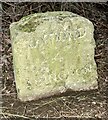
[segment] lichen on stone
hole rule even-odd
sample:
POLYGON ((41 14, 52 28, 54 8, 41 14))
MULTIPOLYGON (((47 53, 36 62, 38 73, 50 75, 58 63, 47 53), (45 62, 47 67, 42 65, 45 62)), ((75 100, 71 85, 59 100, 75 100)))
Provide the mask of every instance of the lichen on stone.
POLYGON ((94 55, 95 41, 93 37, 94 28, 92 22, 85 18, 70 12, 62 12, 56 11, 58 12, 51 12, 31 14, 31 15, 24 17, 19 21, 11 24, 10 29, 12 41, 13 56, 15 76, 16 86, 18 93, 18 97, 23 101, 37 99, 45 97, 64 92, 68 89, 75 91, 97 89, 97 69, 96 64, 94 59, 94 55))

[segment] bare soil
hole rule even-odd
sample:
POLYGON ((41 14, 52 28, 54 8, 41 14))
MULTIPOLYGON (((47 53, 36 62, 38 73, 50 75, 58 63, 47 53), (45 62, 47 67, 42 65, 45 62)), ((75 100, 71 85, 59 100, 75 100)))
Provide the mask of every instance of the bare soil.
POLYGON ((61 119, 63 120, 68 119, 72 119, 74 120, 79 119, 83 120, 88 119, 98 119, 107 120, 108 118, 108 102, 107 104, 108 96, 108 4, 106 3, 52 3, 35 3, 31 2, 13 3, 8 2, 6 3, 2 3, 2 30, 1 34, 2 36, 2 40, 0 44, 2 44, 2 50, 1 48, 2 56, 2 74, 3 80, 2 99, 3 97, 2 113, 0 113, 2 115, 1 119, 4 120, 14 120, 18 119, 19 120, 23 120, 27 119, 29 120, 36 119, 36 118, 41 120, 43 118, 52 119, 50 118, 57 119, 61 119), (73 92, 69 91, 61 95, 55 96, 54 96, 36 101, 25 102, 21 102, 17 97, 17 94, 15 86, 15 81, 13 71, 13 63, 11 43, 9 28, 9 26, 12 22, 20 20, 22 17, 33 13, 43 12, 47 12, 45 11, 69 11, 78 14, 87 18, 91 21, 93 22, 95 30, 94 32, 94 36, 96 43, 95 55, 95 59, 97 64, 98 72, 98 83, 99 87, 98 90, 90 91, 73 92))

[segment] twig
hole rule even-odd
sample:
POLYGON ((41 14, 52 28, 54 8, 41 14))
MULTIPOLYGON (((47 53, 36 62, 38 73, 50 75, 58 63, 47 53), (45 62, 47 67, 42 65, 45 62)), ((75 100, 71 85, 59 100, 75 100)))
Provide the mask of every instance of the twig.
POLYGON ((104 53, 100 53, 100 54, 95 55, 95 58, 100 57, 102 57, 100 56, 104 53))
POLYGON ((55 102, 57 102, 55 101, 60 99, 59 97, 58 99, 47 102, 31 110, 29 110, 29 112, 35 110, 36 110, 42 107, 51 103, 55 102))
POLYGON ((12 117, 18 117, 27 119, 31 120, 33 120, 28 117, 21 115, 16 114, 6 113, 4 112, 3 114, 1 111, 0 115, 12 117))

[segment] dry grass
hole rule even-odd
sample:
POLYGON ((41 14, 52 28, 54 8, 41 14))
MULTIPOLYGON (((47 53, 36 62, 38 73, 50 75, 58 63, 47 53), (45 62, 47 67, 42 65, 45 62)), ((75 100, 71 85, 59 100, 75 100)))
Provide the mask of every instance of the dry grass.
POLYGON ((108 55, 107 56, 108 50, 108 5, 105 3, 10 3, 6 2, 8 3, 2 3, 2 43, 1 41, 2 47, 2 63, 3 90, 2 88, 3 104, 2 108, 3 112, 2 115, 2 119, 11 120, 17 118, 21 120, 26 119, 39 118, 37 119, 48 118, 54 118, 58 119, 63 118, 65 119, 73 117, 75 119, 79 118, 83 120, 89 118, 87 119, 91 118, 98 119, 96 118, 106 119, 108 118, 107 111, 108 103, 107 105, 108 94, 107 96, 108 88, 108 55), (17 93, 16 93, 14 77, 12 64, 12 52, 10 35, 9 30, 9 26, 12 22, 17 21, 24 16, 34 13, 41 12, 45 12, 48 11, 68 11, 76 13, 87 18, 93 22, 95 29, 94 35, 96 42, 96 46, 95 59, 97 64, 98 70, 98 74, 99 78, 98 81, 99 85, 99 89, 97 91, 79 92, 69 92, 64 94, 60 96, 54 96, 44 99, 38 101, 26 102, 25 103, 21 102, 17 99, 17 93))

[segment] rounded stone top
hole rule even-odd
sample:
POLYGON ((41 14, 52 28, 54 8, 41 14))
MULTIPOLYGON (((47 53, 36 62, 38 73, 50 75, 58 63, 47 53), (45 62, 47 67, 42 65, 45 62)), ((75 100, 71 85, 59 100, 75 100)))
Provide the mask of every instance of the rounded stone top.
MULTIPOLYGON (((42 36, 46 34, 52 35, 50 34, 56 34, 61 33, 59 34, 66 33, 71 34, 72 37, 76 39, 77 38, 90 37, 92 34, 94 30, 94 26, 93 26, 92 22, 85 18, 74 13, 66 11, 55 11, 53 12, 37 13, 31 14, 22 18, 18 21, 17 22, 13 22, 10 26, 10 31, 12 40, 13 42, 16 38, 17 37, 21 37, 17 39, 19 39, 23 37, 28 36, 28 37, 32 35, 33 36, 42 36), (36 35, 33 35, 34 34, 36 35)), ((70 36, 69 34, 68 36, 70 36)))

